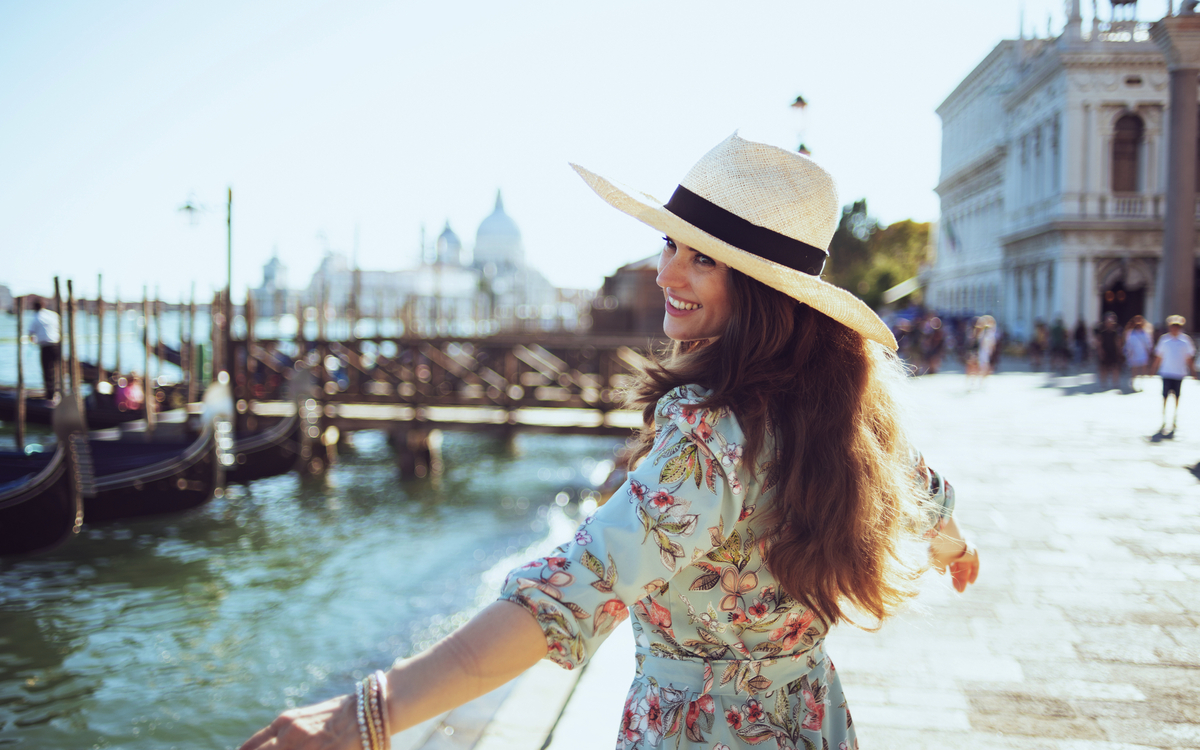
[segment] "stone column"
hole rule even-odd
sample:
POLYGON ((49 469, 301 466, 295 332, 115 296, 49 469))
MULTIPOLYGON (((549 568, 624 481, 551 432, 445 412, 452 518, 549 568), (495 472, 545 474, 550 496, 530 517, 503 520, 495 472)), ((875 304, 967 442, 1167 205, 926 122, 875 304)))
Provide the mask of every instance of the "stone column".
POLYGON ((1078 304, 1079 296, 1079 264, 1076 258, 1063 255, 1057 262, 1056 280, 1058 288, 1058 302, 1056 313, 1062 317, 1065 325, 1072 328, 1079 316, 1078 304))
POLYGON ((1012 332, 1019 327, 1019 317, 1017 286, 1019 279, 1017 269, 1011 265, 1006 265, 1003 273, 1004 303, 1003 314, 1000 320, 1006 330, 1012 332))
POLYGON ((1089 256, 1085 256, 1083 263, 1083 270, 1080 282, 1083 290, 1083 310, 1084 318, 1089 330, 1093 330, 1099 320, 1099 315, 1101 307, 1095 271, 1095 260, 1089 256))
MULTIPOLYGON (((1158 276, 1160 308, 1165 315, 1180 314, 1191 317, 1194 293, 1196 200, 1197 79, 1200 74, 1200 15, 1188 14, 1164 18, 1152 26, 1151 35, 1164 54, 1170 73, 1170 115, 1167 154, 1168 171, 1163 253, 1158 276)), ((1189 321, 1195 331, 1196 321, 1189 321)))

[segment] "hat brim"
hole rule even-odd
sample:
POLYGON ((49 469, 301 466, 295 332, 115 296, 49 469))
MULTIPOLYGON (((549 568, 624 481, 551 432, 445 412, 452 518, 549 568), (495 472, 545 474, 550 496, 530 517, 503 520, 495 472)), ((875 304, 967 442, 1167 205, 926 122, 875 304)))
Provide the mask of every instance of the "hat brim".
POLYGON ((887 326, 869 306, 848 291, 810 275, 764 259, 734 246, 696 227, 665 208, 662 203, 649 195, 626 189, 575 164, 571 164, 589 186, 604 200, 615 208, 666 234, 671 238, 726 264, 783 293, 818 310, 871 340, 895 350, 897 346, 895 338, 887 326))

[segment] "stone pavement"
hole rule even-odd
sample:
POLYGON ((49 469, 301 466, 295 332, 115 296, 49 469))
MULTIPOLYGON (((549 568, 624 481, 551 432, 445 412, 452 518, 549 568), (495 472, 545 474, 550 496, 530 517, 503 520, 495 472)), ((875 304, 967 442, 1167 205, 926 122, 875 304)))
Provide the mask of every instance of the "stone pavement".
MULTIPOLYGON (((1200 468, 1200 381, 1185 381, 1180 427, 1174 439, 1151 439, 1159 427, 1161 400, 1156 377, 1143 379, 1144 393, 1099 392, 1091 374, 1059 379, 1038 373, 1010 372, 992 376, 981 389, 969 390, 961 373, 912 380, 910 426, 915 443, 957 489, 959 522, 981 549, 982 573, 965 595, 955 594, 946 579, 930 574, 918 606, 872 634, 842 626, 828 637, 828 650, 839 670, 864 748, 1115 750, 1119 748, 1200 748, 1200 468)), ((613 635, 576 683, 573 676, 536 688, 534 676, 519 681, 474 742, 455 746, 539 750, 612 748, 632 667, 632 641, 627 628, 613 635), (557 718, 549 741, 542 729, 512 733, 527 719, 545 724, 557 718)))

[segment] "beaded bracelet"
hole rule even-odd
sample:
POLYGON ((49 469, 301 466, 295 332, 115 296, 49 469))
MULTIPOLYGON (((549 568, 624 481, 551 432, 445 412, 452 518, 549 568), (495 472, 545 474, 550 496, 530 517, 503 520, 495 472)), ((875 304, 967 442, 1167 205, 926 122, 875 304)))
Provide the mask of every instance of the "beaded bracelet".
POLYGON ((367 729, 365 698, 365 685, 360 682, 356 684, 356 712, 360 734, 361 744, 362 750, 374 750, 367 729))
POLYGON ((356 684, 356 711, 359 727, 362 750, 390 750, 391 747, 386 697, 386 677, 380 669, 356 684))

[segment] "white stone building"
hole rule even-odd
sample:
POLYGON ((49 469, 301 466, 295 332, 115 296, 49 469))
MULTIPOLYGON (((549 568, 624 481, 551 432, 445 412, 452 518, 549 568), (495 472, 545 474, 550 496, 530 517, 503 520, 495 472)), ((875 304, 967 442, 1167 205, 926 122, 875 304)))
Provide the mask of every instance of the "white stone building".
MULTIPOLYGON (((505 212, 499 191, 493 212, 482 221, 476 233, 473 251, 465 247, 448 222, 433 243, 422 246, 419 266, 401 271, 355 270, 342 253, 328 252, 305 290, 299 293, 302 304, 311 308, 325 307, 327 319, 352 317, 380 322, 378 326, 367 325, 364 331, 394 329, 399 322, 407 334, 425 336, 470 336, 512 331, 575 330, 582 312, 571 294, 555 288, 537 270, 526 265, 522 236, 515 222, 505 212)), ((257 299, 280 271, 270 264, 264 270, 264 289, 255 291, 257 299)))
POLYGON ((1161 311, 1155 294, 1165 206, 1168 74, 1163 56, 1148 34, 1148 24, 1127 20, 1081 26, 1078 0, 1072 0, 1067 26, 1058 38, 1003 40, 958 86, 937 110, 943 124, 942 165, 937 191, 942 202, 936 256, 922 274, 926 303, 944 314, 994 314, 1013 336, 1025 338, 1037 319, 1049 323, 1060 316, 1069 328, 1081 319, 1092 328, 1106 311, 1115 311, 1123 322, 1136 313, 1158 322, 1173 311, 1161 311))

